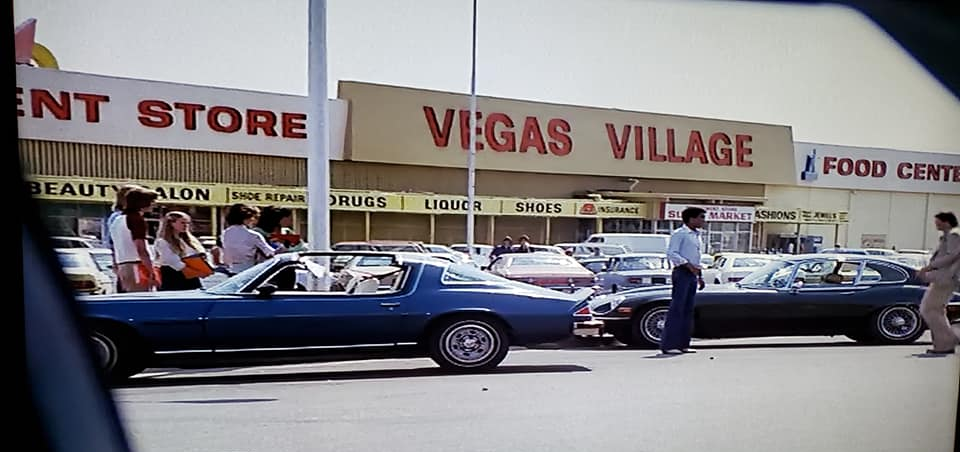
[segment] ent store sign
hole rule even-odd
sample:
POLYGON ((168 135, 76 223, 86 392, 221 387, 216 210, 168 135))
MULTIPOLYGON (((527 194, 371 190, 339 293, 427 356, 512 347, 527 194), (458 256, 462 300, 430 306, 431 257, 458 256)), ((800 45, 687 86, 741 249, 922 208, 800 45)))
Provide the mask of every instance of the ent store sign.
MULTIPOLYGON (((306 97, 120 78, 17 66, 16 101, 20 138, 116 145, 245 153, 294 157, 306 157, 307 119, 306 110, 308 102, 306 97)), ((333 100, 328 102, 331 156, 341 155, 346 119, 346 105, 343 101, 333 100)))

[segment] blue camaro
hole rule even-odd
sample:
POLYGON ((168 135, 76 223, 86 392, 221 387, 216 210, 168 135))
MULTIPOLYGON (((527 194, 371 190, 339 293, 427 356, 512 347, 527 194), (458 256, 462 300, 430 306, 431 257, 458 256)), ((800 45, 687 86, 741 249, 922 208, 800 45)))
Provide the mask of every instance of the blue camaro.
MULTIPOLYGON (((158 362, 159 357, 177 356, 181 352, 203 352, 199 356, 241 350, 275 353, 275 349, 351 349, 404 350, 418 350, 420 355, 429 355, 441 368, 462 371, 481 371, 495 368, 505 357, 510 346, 558 341, 572 335, 575 323, 590 320, 586 292, 571 295, 497 277, 472 267, 414 254, 363 252, 311 252, 280 255, 249 269, 208 290, 177 292, 149 292, 85 297, 80 299, 103 370, 116 380, 131 376, 158 362)), ((201 359, 192 364, 202 366, 214 361, 201 359)))

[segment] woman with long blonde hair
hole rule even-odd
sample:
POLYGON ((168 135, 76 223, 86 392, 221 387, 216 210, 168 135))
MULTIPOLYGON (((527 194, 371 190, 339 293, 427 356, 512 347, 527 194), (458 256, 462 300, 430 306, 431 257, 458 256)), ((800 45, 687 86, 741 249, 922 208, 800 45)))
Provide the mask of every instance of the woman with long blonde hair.
POLYGON ((188 214, 178 211, 171 211, 166 214, 154 246, 157 254, 157 262, 160 266, 161 278, 160 290, 189 290, 202 288, 200 279, 196 277, 188 278, 184 273, 187 264, 182 260, 189 256, 203 255, 205 251, 199 240, 190 232, 191 218, 188 214))

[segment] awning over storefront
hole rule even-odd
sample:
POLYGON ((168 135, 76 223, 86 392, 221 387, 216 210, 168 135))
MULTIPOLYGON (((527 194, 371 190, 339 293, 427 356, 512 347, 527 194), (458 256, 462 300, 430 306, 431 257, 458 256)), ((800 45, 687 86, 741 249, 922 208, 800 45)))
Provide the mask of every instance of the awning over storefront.
MULTIPOLYGON (((161 203, 181 205, 222 206, 238 203, 264 206, 273 205, 301 209, 307 209, 307 192, 305 187, 280 187, 276 186, 138 181, 52 176, 27 176, 28 189, 35 198, 62 201, 101 203, 114 203, 116 187, 129 183, 136 183, 158 191, 161 203)), ((597 218, 646 218, 649 214, 646 204, 611 200, 511 198, 504 197, 477 197, 472 208, 478 215, 507 216, 597 218)), ((405 193, 332 189, 330 199, 331 210, 449 215, 464 214, 470 207, 465 196, 427 193, 405 193)))
POLYGON ((714 200, 718 203, 729 202, 735 202, 754 203, 759 204, 765 202, 768 198, 761 196, 733 195, 715 194, 666 193, 638 192, 603 191, 598 193, 605 198, 618 199, 655 199, 667 201, 674 200, 714 200))

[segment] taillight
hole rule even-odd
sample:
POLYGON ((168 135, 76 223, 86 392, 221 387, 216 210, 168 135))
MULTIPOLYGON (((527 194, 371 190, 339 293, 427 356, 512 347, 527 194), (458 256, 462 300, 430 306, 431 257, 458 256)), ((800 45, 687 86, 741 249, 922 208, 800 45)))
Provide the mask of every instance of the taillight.
POLYGON ((96 284, 92 281, 86 280, 73 280, 72 283, 73 288, 77 290, 84 290, 96 288, 96 284))
POLYGON ((638 284, 643 282, 643 279, 638 277, 630 277, 632 278, 628 278, 628 282, 634 284, 638 284))
POLYGON ((587 316, 591 315, 589 308, 589 306, 585 306, 575 312, 574 315, 579 316, 587 316))
POLYGON ((728 281, 731 282, 738 282, 744 278, 740 277, 728 277, 728 281))

